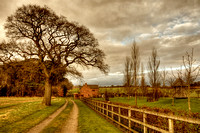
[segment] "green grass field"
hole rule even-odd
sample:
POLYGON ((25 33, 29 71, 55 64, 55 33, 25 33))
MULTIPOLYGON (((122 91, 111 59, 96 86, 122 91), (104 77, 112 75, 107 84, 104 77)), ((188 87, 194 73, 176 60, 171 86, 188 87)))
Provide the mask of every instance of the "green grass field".
POLYGON ((38 97, 13 97, 9 98, 5 97, 0 97, 0 132, 15 133, 21 132, 25 132, 29 129, 37 124, 43 120, 55 111, 65 103, 65 99, 63 98, 53 98, 52 101, 52 106, 45 106, 41 104, 42 98, 38 97))
MULTIPOLYGON (((175 99, 175 104, 176 105, 172 106, 172 98, 161 98, 157 101, 153 102, 147 102, 147 99, 145 98, 139 97, 137 100, 138 107, 139 106, 144 106, 153 107, 169 109, 176 111, 178 110, 183 111, 188 111, 188 108, 187 99, 175 99)), ((135 105, 135 99, 136 98, 132 97, 128 100, 128 98, 126 97, 113 97, 115 98, 110 98, 108 99, 112 102, 123 103, 131 105, 135 105)), ((191 104, 192 112, 196 112, 200 113, 200 100, 196 98, 191 98, 191 104)), ((97 100, 105 100, 102 98, 97 98, 97 100)))
MULTIPOLYGON (((100 87, 99 89, 99 93, 105 93, 107 91, 109 93, 116 93, 114 94, 119 93, 125 93, 126 95, 127 90, 126 92, 126 88, 122 87, 100 87)), ((79 88, 75 88, 71 90, 69 90, 70 95, 71 94, 78 93, 80 89, 79 88)), ((173 90, 171 89, 161 89, 160 91, 164 94, 168 94, 173 90)), ((194 89, 193 91, 191 91, 190 97, 198 97, 198 95, 194 89)), ((146 88, 149 90, 147 91, 151 91, 153 89, 150 87, 146 88)), ((141 89, 138 89, 138 93, 142 93, 141 89)), ((133 89, 134 91, 134 88, 133 89)))
POLYGON ((103 118, 97 114, 91 109, 79 100, 75 100, 75 101, 78 106, 79 110, 79 114, 78 121, 79 119, 78 125, 79 123, 79 129, 80 133, 120 133, 121 131, 114 126, 112 124, 108 122, 103 118))
MULTIPOLYGON (((109 88, 103 87, 101 88, 99 88, 99 92, 101 93, 105 93, 106 90, 108 93, 126 93, 126 91, 127 93, 126 88, 122 87, 113 87, 109 88)), ((169 94, 169 92, 170 92, 174 89, 170 89, 166 88, 167 89, 163 88, 165 89, 160 89, 160 90, 163 94, 167 94, 165 93, 169 94)), ((190 96, 193 97, 198 97, 198 94, 194 91, 196 90, 192 90, 190 96)), ((148 91, 151 91, 153 89, 151 87, 147 87, 148 91)), ((141 89, 138 89, 137 91, 138 93, 142 93, 141 89)), ((134 86, 132 89, 134 90, 134 86)), ((76 89, 73 90, 76 91, 76 89)))

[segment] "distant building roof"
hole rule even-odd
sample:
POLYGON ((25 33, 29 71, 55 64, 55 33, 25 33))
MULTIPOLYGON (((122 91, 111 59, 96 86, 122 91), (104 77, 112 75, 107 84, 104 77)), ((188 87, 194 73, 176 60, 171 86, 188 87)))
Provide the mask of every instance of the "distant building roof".
POLYGON ((187 86, 186 84, 182 79, 178 78, 177 78, 173 84, 174 87, 187 86))
POLYGON ((88 85, 86 82, 84 86, 86 85, 87 86, 91 89, 99 89, 99 86, 97 85, 88 85))

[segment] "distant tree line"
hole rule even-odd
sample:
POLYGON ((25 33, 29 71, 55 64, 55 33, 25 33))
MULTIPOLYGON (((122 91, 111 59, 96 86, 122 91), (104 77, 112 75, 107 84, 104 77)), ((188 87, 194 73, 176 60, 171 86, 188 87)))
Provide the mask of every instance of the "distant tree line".
MULTIPOLYGON (((44 95, 44 91, 45 77, 43 70, 42 72, 41 64, 38 63, 37 59, 27 59, 29 60, 20 61, 16 61, 11 63, 3 64, 5 65, 0 65, 0 96, 42 96, 44 95)), ((64 78, 66 71, 65 69, 60 69, 60 70, 53 73, 50 79, 53 86, 56 86, 53 91, 53 95, 60 96, 65 96, 68 89, 72 89, 73 85, 68 79, 64 78)), ((50 62, 46 61, 45 64, 50 67, 51 66, 50 62)))

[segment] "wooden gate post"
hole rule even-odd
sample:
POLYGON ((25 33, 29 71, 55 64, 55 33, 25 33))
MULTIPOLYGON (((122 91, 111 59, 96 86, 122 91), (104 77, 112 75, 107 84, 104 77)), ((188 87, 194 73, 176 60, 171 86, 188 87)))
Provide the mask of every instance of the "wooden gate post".
MULTIPOLYGON (((144 112, 143 114, 143 123, 146 124, 146 120, 147 116, 144 112)), ((144 132, 145 133, 147 133, 147 128, 144 124, 144 130, 143 128, 144 132)))
POLYGON ((169 125, 169 133, 174 133, 174 123, 172 119, 168 119, 169 125))

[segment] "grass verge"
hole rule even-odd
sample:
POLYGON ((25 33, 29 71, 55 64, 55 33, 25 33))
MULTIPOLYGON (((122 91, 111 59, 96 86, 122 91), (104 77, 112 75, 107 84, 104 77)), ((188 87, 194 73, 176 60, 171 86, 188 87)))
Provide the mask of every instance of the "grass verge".
POLYGON ((53 121, 46 127, 45 128, 42 132, 43 133, 60 133, 62 129, 65 124, 66 121, 69 117, 69 115, 72 109, 73 105, 74 104, 70 101, 69 100, 67 106, 53 121))
POLYGON ((113 125, 100 116, 95 113, 97 112, 95 112, 79 100, 75 100, 76 104, 78 105, 79 111, 79 115, 78 119, 79 129, 80 133, 120 133, 122 132, 113 125))
POLYGON ((5 117, 1 117, 0 126, 0 132, 15 133, 21 132, 25 132, 46 118, 51 114, 54 112, 65 103, 65 99, 63 98, 54 98, 56 99, 52 99, 52 106, 45 106, 41 104, 41 101, 34 101, 32 102, 28 100, 28 102, 18 103, 17 105, 8 107, 6 108, 0 109, 0 113, 3 109, 4 114, 2 114, 0 115, 5 117))

